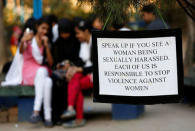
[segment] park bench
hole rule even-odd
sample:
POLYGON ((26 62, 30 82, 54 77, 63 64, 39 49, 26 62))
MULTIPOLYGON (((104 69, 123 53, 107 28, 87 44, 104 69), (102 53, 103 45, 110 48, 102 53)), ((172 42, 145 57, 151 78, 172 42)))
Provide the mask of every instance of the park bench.
MULTIPOLYGON (((31 114, 33 110, 34 98, 34 93, 35 95, 34 89, 35 88, 31 86, 27 86, 17 85, 19 86, 14 86, 0 87, 0 105, 4 103, 4 104, 13 105, 17 105, 18 107, 18 120, 21 121, 28 121, 31 114)), ((136 105, 118 104, 112 104, 112 118, 115 120, 123 120, 134 119, 140 116, 144 111, 144 106, 142 105, 136 105)))
POLYGON ((18 106, 18 120, 21 121, 28 121, 33 109, 34 97, 34 88, 31 86, 25 86, 17 85, 19 86, 14 86, 0 87, 0 105, 8 105, 6 106, 13 105, 11 106, 16 105, 18 106))

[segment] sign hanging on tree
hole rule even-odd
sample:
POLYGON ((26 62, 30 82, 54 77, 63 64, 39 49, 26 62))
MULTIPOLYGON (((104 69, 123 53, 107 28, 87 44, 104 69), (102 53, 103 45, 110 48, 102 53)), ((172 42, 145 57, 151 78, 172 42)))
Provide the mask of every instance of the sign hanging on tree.
POLYGON ((182 51, 181 29, 170 29, 168 30, 142 31, 128 31, 118 32, 96 31, 92 32, 93 53, 94 71, 94 102, 117 103, 142 104, 170 103, 175 102, 179 102, 183 95, 183 72, 182 51))

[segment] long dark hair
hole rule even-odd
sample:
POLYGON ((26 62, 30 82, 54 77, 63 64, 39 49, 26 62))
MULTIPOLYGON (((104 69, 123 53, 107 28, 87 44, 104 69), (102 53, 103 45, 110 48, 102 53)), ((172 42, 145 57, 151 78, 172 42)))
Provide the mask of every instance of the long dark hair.
POLYGON ((63 18, 59 20, 58 23, 58 28, 59 34, 62 33, 71 33, 71 35, 74 31, 74 25, 73 21, 70 20, 66 18, 63 18))
POLYGON ((36 31, 35 24, 36 26, 36 20, 35 19, 31 17, 31 18, 28 19, 25 23, 23 27, 22 32, 18 40, 20 42, 22 37, 23 37, 25 30, 28 28, 35 33, 36 31))
MULTIPOLYGON (((44 16, 42 17, 36 21, 36 26, 38 26, 44 23, 48 24, 49 25, 49 29, 47 34, 46 34, 49 39, 50 44, 52 41, 52 35, 53 37, 52 32, 52 27, 49 16, 44 16)), ((35 33, 36 34, 37 33, 37 29, 35 33)))
POLYGON ((156 17, 157 15, 156 6, 153 4, 147 4, 149 5, 144 5, 142 9, 141 8, 141 12, 153 13, 156 17))
MULTIPOLYGON (((49 16, 44 16, 42 17, 36 21, 36 26, 40 26, 41 24, 45 23, 49 25, 49 29, 47 34, 46 34, 49 39, 49 45, 51 48, 52 37, 52 33, 51 26, 52 28, 50 21, 49 16)), ((46 57, 46 51, 44 48, 43 54, 44 58, 42 63, 44 64, 42 65, 48 65, 48 63, 46 57)))

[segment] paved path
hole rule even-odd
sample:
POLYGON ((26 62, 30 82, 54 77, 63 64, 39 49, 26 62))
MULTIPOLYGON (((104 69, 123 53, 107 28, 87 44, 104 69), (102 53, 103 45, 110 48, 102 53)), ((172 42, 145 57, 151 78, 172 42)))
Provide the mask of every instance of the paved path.
POLYGON ((112 120, 111 115, 111 105, 109 104, 96 104, 92 103, 91 99, 85 99, 85 113, 88 120, 87 124, 85 127, 73 129, 64 129, 63 127, 59 126, 55 126, 54 128, 48 129, 44 127, 41 123, 37 125, 33 125, 28 123, 10 123, 0 124, 0 131, 62 131, 66 130, 75 131, 195 131, 195 106, 191 106, 184 104, 178 104, 152 105, 146 106, 146 110, 144 114, 142 116, 135 120, 122 121, 118 121, 112 120))

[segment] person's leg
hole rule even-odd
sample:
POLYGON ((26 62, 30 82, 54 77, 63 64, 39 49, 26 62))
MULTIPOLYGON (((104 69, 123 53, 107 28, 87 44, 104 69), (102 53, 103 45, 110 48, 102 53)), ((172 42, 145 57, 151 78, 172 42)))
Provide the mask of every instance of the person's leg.
POLYGON ((76 120, 74 120, 64 124, 63 126, 68 128, 73 127, 84 126, 86 123, 86 121, 83 116, 83 112, 84 98, 82 92, 83 88, 84 89, 92 88, 93 86, 93 85, 92 81, 91 81, 89 76, 85 76, 81 75, 83 76, 79 79, 79 87, 78 85, 79 89, 77 90, 78 92, 78 94, 75 100, 76 100, 76 120))
POLYGON ((80 88, 80 80, 82 76, 82 74, 78 73, 76 74, 75 74, 68 84, 68 109, 70 106, 73 107, 75 106, 76 99, 78 95, 80 88))
MULTIPOLYGON (((71 96, 68 96, 72 103, 75 102, 77 103, 75 103, 76 105, 76 119, 78 120, 82 120, 83 118, 83 103, 84 103, 82 91, 84 89, 92 88, 93 84, 91 82, 89 77, 87 76, 82 76, 84 75, 78 77, 77 75, 75 78, 80 78, 76 80, 78 81, 74 83, 73 84, 77 83, 75 84, 78 84, 74 86, 70 86, 68 89, 70 90, 71 96), (78 94, 74 96, 74 102, 73 100, 72 102, 73 98, 72 94, 76 94, 76 93, 78 94), (73 91, 75 93, 72 93, 73 91)), ((70 105, 72 106, 73 109, 74 105, 74 104, 69 103, 69 107, 70 105)))
POLYGON ((83 117, 83 102, 84 100, 81 88, 80 90, 76 100, 76 120, 72 120, 68 122, 63 124, 64 127, 67 128, 77 127, 84 126, 86 123, 86 121, 83 117))
POLYGON ((30 117, 30 121, 33 123, 38 123, 36 122, 40 121, 41 117, 40 119, 40 114, 39 114, 41 109, 42 101, 43 103, 43 98, 44 86, 45 76, 48 75, 48 74, 45 68, 39 68, 36 73, 35 80, 34 79, 35 93, 34 107, 33 110, 34 110, 32 116, 30 117))
POLYGON ((68 107, 61 116, 62 119, 66 119, 72 117, 76 115, 76 113, 74 109, 75 103, 76 105, 77 98, 80 88, 80 79, 81 79, 83 75, 80 73, 76 73, 70 81, 69 80, 68 87, 68 107))
POLYGON ((84 89, 88 89, 93 87, 93 84, 91 82, 89 77, 87 76, 83 76, 80 80, 80 84, 79 88, 80 87, 78 95, 76 101, 76 114, 77 112, 76 117, 77 121, 82 120, 83 118, 83 111, 84 99, 82 91, 84 89))
POLYGON ((83 101, 84 98, 82 92, 82 90, 80 90, 76 100, 76 119, 81 120, 83 119, 83 103, 84 99, 83 101))
POLYGON ((46 70, 45 72, 46 69, 45 68, 42 68, 38 69, 38 70, 36 74, 34 83, 36 84, 34 84, 35 88, 35 96, 34 107, 34 111, 37 112, 38 110, 38 113, 41 109, 41 107, 43 99, 44 82, 45 77, 47 74, 46 70))
POLYGON ((44 111, 44 116, 45 120, 50 121, 51 121, 51 110, 52 112, 51 105, 51 101, 52 95, 51 97, 52 86, 52 82, 51 78, 47 77, 45 77, 44 86, 44 95, 43 99, 44 111))
POLYGON ((93 88, 93 84, 91 80, 89 75, 82 77, 82 79, 80 79, 80 88, 83 90, 93 88))

